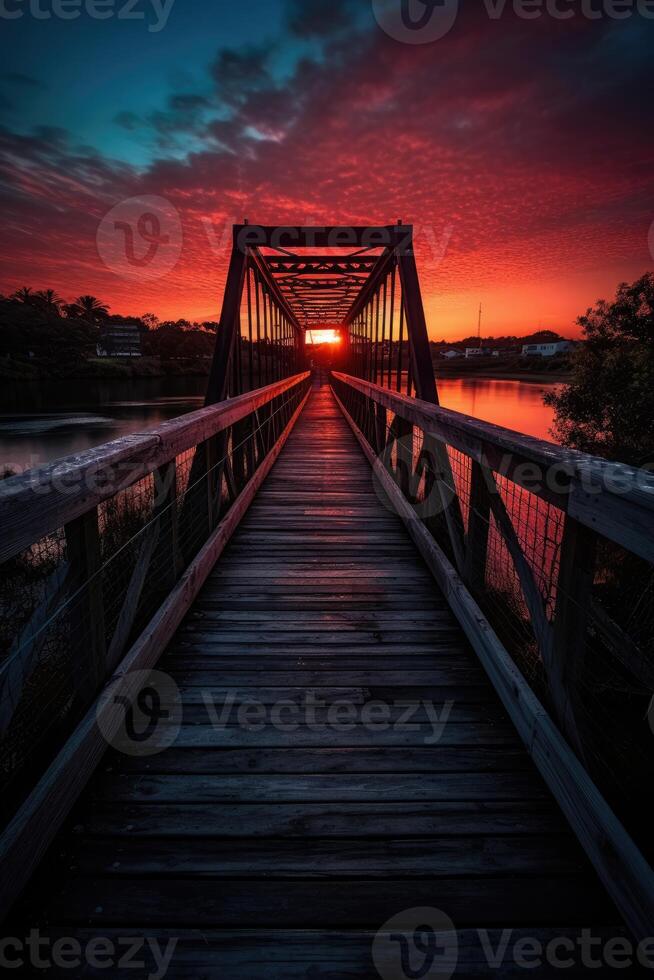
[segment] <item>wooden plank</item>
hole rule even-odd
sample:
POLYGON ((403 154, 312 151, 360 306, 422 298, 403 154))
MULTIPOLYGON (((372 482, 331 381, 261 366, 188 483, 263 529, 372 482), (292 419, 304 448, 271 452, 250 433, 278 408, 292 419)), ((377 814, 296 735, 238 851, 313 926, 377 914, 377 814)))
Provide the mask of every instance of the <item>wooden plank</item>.
POLYGON ((411 774, 374 774, 282 775, 275 774, 250 776, 238 775, 179 775, 113 774, 99 776, 91 785, 91 799, 104 802, 157 803, 194 802, 235 802, 246 800, 251 803, 326 802, 337 799, 343 802, 402 802, 534 799, 547 798, 547 789, 533 773, 476 773, 473 778, 469 773, 411 774))
POLYGON ((345 889, 339 880, 313 881, 266 880, 246 881, 231 878, 229 888, 220 888, 210 879, 75 878, 64 884, 44 910, 50 920, 62 925, 106 926, 125 924, 125 894, 130 894, 130 923, 138 921, 152 925, 166 925, 173 922, 190 927, 238 928, 246 921, 250 928, 322 928, 326 923, 345 928, 367 927, 375 929, 401 909, 434 906, 434 896, 457 924, 465 926, 486 922, 490 925, 527 926, 536 921, 541 925, 555 926, 564 921, 567 925, 608 924, 615 921, 615 913, 591 879, 533 876, 527 892, 523 879, 508 877, 481 879, 442 878, 431 880, 400 880, 387 878, 382 889, 377 881, 350 881, 345 889))
MULTIPOLYGON (((273 748, 282 749, 298 747, 327 748, 346 750, 363 747, 422 746, 433 744, 451 746, 516 745, 515 730, 508 721, 487 723, 476 721, 465 723, 448 723, 441 726, 436 723, 416 723, 407 729, 392 726, 380 731, 359 724, 340 732, 332 726, 302 726, 291 731, 269 726, 262 729, 228 726, 221 728, 205 725, 184 725, 176 732, 174 744, 179 748, 201 748, 219 750, 225 748, 273 748)), ((165 729, 162 725, 157 732, 162 739, 167 738, 165 729)))
POLYGON ((273 877, 279 879, 340 877, 345 880, 356 878, 377 879, 400 876, 404 879, 474 876, 480 878, 499 875, 514 876, 540 874, 545 863, 551 876, 585 871, 586 866, 573 837, 530 837, 511 835, 497 838, 431 837, 428 841, 407 839, 374 841, 357 838, 334 841, 313 839, 299 841, 291 839, 273 840, 220 841, 189 838, 181 846, 178 840, 151 840, 145 848, 142 840, 129 837, 99 841, 79 837, 69 853, 78 874, 105 876, 109 878, 191 876, 220 879, 237 877, 241 879, 273 877))
POLYGON ((438 837, 466 838, 481 836, 492 838, 507 835, 543 836, 550 835, 565 836, 569 831, 558 810, 546 800, 512 801, 484 801, 376 803, 373 809, 366 803, 283 803, 269 804, 233 803, 167 804, 129 803, 95 804, 79 814, 74 827, 75 836, 111 838, 175 838, 181 840, 203 837, 218 839, 298 838, 392 840, 438 837))
POLYGON ((438 745, 402 747, 375 746, 371 748, 349 748, 346 753, 340 749, 295 747, 279 749, 261 747, 226 749, 169 747, 144 763, 142 759, 116 754, 107 758, 103 765, 106 772, 143 772, 164 774, 271 773, 368 773, 511 772, 531 770, 532 763, 517 739, 514 745, 470 746, 450 746, 438 745))
MULTIPOLYGON (((371 956, 376 930, 345 929, 315 930, 259 930, 167 929, 159 927, 147 932, 150 941, 157 944, 158 958, 147 943, 138 957, 145 963, 145 975, 157 976, 165 953, 172 950, 172 957, 166 968, 166 976, 172 980, 186 980, 190 977, 228 977, 232 980, 248 980, 264 976, 269 980, 306 980, 311 977, 350 978, 376 977, 380 974, 371 956)), ((579 929, 548 927, 512 929, 508 945, 506 933, 500 929, 458 929, 452 936, 455 955, 446 947, 439 948, 438 968, 442 976, 454 974, 468 978, 488 977, 491 969, 501 971, 502 978, 524 978, 525 966, 515 950, 561 950, 563 961, 571 959, 575 977, 597 975, 597 967, 587 969, 582 962, 579 929)), ((630 941, 626 931, 617 927, 598 927, 591 933, 599 951, 614 939, 616 951, 623 949, 620 940, 630 941)), ((553 970, 546 957, 526 955, 530 976, 552 980, 553 970)), ((119 948, 126 936, 125 929, 103 928, 103 935, 119 948)), ((52 943, 69 937, 69 930, 46 928, 40 934, 52 943)), ((97 930, 79 929, 75 932, 85 950, 97 937, 97 930)), ((118 966, 112 970, 112 977, 129 980, 135 968, 118 966)), ((107 969, 85 967, 85 977, 104 977, 107 969)), ((385 955, 389 970, 393 968, 392 945, 385 955)), ((626 966, 621 975, 632 976, 639 971, 626 966)), ((138 936, 146 933, 145 928, 138 928, 138 936)))

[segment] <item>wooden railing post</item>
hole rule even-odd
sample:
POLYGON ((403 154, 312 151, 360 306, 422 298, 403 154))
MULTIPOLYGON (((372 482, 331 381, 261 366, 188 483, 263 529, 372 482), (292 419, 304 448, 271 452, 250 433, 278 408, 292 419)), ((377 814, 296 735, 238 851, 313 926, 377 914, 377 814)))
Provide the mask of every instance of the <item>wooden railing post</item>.
POLYGON ((396 481, 401 491, 407 500, 412 501, 413 451, 413 424, 396 416, 393 425, 397 448, 396 481))
POLYGON ((490 501, 483 469, 477 461, 471 460, 471 477, 467 535, 465 544, 464 579, 473 593, 482 592, 485 586, 485 573, 487 557, 490 520, 490 501))
POLYGON ((578 751, 582 751, 582 734, 580 722, 581 694, 581 682, 585 661, 587 623, 590 613, 596 554, 596 534, 566 514, 561 547, 560 568, 557 587, 552 646, 550 687, 552 696, 566 730, 578 751))
POLYGON ((64 526, 71 594, 78 593, 71 602, 70 611, 71 644, 80 652, 80 682, 76 693, 80 702, 85 704, 97 692, 105 678, 106 668, 106 639, 103 590, 101 569, 102 561, 97 506, 64 526))
POLYGON ((154 487, 155 501, 153 518, 160 521, 160 532, 153 560, 154 568, 160 563, 163 567, 161 581, 167 581, 171 588, 176 582, 182 569, 179 536, 179 520, 177 500, 177 464, 175 458, 154 472, 154 487))
POLYGON ((375 430, 376 444, 375 446, 378 457, 382 455, 386 446, 387 436, 387 416, 386 409, 378 402, 375 406, 375 430))

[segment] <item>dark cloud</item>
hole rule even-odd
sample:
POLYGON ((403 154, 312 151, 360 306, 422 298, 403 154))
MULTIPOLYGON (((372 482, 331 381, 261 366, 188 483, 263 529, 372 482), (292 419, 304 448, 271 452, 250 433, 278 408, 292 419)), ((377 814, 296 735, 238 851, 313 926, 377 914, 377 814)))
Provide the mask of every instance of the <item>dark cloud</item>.
POLYGON ((25 74, 17 72, 8 72, 10 73, 5 73, 0 76, 1 81, 26 88, 39 89, 45 89, 47 86, 40 80, 25 74))
POLYGON ((270 53, 267 49, 251 47, 239 50, 224 49, 220 51, 212 67, 212 75, 217 87, 218 95, 228 104, 236 105, 245 100, 250 92, 261 90, 273 85, 268 65, 268 61, 270 53))
MULTIPOLYGON (((654 216, 654 189, 652 175, 654 90, 649 58, 654 31, 652 24, 503 20, 493 23, 470 7, 451 34, 435 45, 401 45, 370 24, 347 36, 331 28, 351 12, 348 4, 293 3, 288 10, 294 36, 319 38, 315 53, 298 62, 290 77, 282 81, 273 70, 270 50, 262 48, 220 50, 205 82, 210 95, 175 92, 148 118, 120 112, 115 121, 128 131, 149 133, 159 157, 142 173, 78 150, 59 131, 43 128, 26 138, 5 132, 0 142, 0 160, 11 224, 25 237, 4 238, 2 252, 19 280, 36 265, 54 269, 48 280, 65 292, 65 277, 85 278, 86 290, 107 296, 114 307, 133 293, 99 266, 93 238, 98 219, 118 200, 141 193, 167 196, 182 214, 186 239, 182 264, 166 285, 167 295, 196 297, 201 308, 211 308, 227 263, 225 252, 213 253, 202 222, 222 225, 247 213, 252 221, 386 222, 398 216, 431 226, 437 239, 445 226, 453 227, 446 260, 438 269, 427 264, 423 277, 427 297, 486 288, 513 289, 538 277, 565 283, 573 273, 617 266, 639 273, 647 260, 647 229, 654 216)), ((155 286, 141 298, 143 307, 161 302, 155 286)))
POLYGON ((141 118, 136 113, 124 111, 118 113, 114 118, 114 122, 122 128, 130 132, 133 132, 140 128, 142 124, 141 118))
POLYGON ((326 3, 311 3, 306 0, 290 0, 288 7, 288 24, 290 32, 296 36, 302 38, 328 37, 339 33, 352 25, 354 18, 354 5, 351 0, 332 0, 326 3))
POLYGON ((205 108, 209 108, 211 104, 210 100, 204 96, 195 94, 177 94, 170 97, 169 102, 171 109, 178 111, 194 111, 205 108))

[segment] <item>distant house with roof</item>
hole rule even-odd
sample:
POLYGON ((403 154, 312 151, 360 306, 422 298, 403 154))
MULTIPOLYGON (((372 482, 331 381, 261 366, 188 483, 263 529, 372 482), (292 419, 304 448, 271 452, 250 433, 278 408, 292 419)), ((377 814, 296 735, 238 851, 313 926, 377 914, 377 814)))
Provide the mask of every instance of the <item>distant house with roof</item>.
POLYGON ((141 333, 139 327, 135 324, 121 321, 102 324, 100 328, 100 337, 97 347, 97 356, 102 357, 141 357, 141 333))
POLYGON ((522 356, 527 357, 534 356, 545 357, 549 357, 570 351, 574 347, 574 343, 570 341, 555 341, 557 342, 533 343, 523 345, 522 350, 522 356))

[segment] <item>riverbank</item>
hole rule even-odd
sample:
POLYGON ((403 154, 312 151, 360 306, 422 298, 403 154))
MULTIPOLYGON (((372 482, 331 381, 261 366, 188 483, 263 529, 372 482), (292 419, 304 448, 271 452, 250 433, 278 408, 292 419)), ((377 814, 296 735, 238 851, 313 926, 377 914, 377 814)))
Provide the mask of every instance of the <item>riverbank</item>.
POLYGON ((459 358, 448 361, 441 358, 433 362, 436 378, 515 381, 552 384, 567 383, 571 380, 572 372, 569 359, 564 356, 554 358, 499 358, 469 359, 459 358))
POLYGON ((0 358, 0 380, 15 381, 117 380, 187 377, 208 377, 211 362, 206 358, 164 359, 156 357, 142 357, 133 359, 117 358, 101 358, 73 359, 68 362, 35 360, 25 361, 14 358, 0 358))
POLYGON ((572 376, 570 371, 557 371, 545 372, 491 369, 472 371, 442 371, 436 367, 436 379, 442 378, 449 380, 487 380, 512 381, 528 383, 565 384, 569 383, 572 376))

